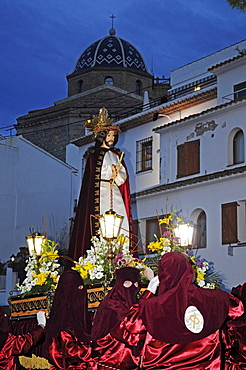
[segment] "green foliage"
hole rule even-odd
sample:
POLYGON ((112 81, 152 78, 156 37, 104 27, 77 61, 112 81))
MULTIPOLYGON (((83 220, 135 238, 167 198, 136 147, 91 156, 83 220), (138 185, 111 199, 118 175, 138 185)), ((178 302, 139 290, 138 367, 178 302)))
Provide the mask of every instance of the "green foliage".
POLYGON ((227 2, 231 7, 239 10, 243 12, 245 12, 246 10, 246 0, 227 0, 227 2))

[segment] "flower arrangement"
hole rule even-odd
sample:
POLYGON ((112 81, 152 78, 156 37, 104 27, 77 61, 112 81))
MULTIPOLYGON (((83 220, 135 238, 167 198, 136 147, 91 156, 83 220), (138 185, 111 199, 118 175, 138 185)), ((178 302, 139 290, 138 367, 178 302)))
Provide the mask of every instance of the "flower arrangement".
POLYGON ((151 252, 155 252, 159 254, 161 256, 166 253, 171 252, 184 252, 183 248, 181 248, 179 238, 175 237, 174 232, 175 222, 178 222, 182 220, 179 216, 178 217, 177 211, 173 211, 166 217, 162 219, 159 219, 159 225, 165 224, 166 231, 162 234, 160 238, 159 239, 155 233, 154 236, 156 240, 152 242, 149 243, 147 247, 151 252))
POLYGON ((208 262, 206 259, 199 257, 201 256, 196 256, 192 255, 194 256, 190 256, 190 260, 196 275, 196 281, 195 283, 199 286, 203 288, 210 289, 220 289, 222 286, 222 276, 216 272, 214 266, 212 262, 208 262))
MULTIPOLYGON (((148 244, 147 248, 153 253, 157 253, 157 257, 154 259, 156 264, 161 257, 161 256, 169 252, 173 252, 186 253, 186 251, 181 247, 179 238, 175 237, 174 230, 176 223, 182 221, 182 218, 178 216, 176 209, 166 217, 159 220, 159 225, 165 224, 166 231, 158 238, 155 233, 154 236, 156 240, 148 244)), ((196 277, 195 284, 202 288, 211 289, 216 289, 221 288, 222 284, 222 278, 215 270, 212 262, 209 262, 199 257, 192 255, 192 252, 189 252, 188 258, 194 270, 196 277)))
POLYGON ((43 293, 47 292, 51 289, 55 289, 57 285, 59 279, 60 273, 60 264, 58 263, 59 257, 57 248, 57 244, 53 241, 46 239, 41 246, 41 255, 34 254, 28 258, 26 267, 25 268, 26 273, 26 277, 21 285, 17 284, 17 288, 21 293, 24 296, 30 295, 38 293, 43 293))
POLYGON ((100 284, 106 281, 111 281, 115 279, 115 273, 116 269, 129 266, 138 268, 140 271, 144 271, 145 265, 138 258, 134 258, 129 251, 128 240, 123 236, 118 237, 113 243, 107 241, 100 236, 93 236, 91 240, 92 244, 91 248, 87 252, 86 258, 80 257, 78 261, 75 261, 75 266, 71 268, 80 273, 86 285, 100 284))

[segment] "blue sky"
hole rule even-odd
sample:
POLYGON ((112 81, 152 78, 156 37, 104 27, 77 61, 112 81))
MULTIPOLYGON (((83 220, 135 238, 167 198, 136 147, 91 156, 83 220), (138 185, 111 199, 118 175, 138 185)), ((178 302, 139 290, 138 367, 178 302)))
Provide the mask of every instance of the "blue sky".
POLYGON ((230 8, 225 0, 65 0, 0 0, 0 12, 1 16, 0 31, 0 68, 1 72, 0 87, 0 133, 7 136, 9 132, 4 127, 16 124, 16 118, 28 113, 28 111, 51 106, 54 102, 67 96, 66 74, 72 72, 76 62, 83 50, 93 42, 107 35, 111 25, 110 15, 115 14, 114 26, 116 30, 116 35, 132 43, 141 53, 144 58, 150 72, 159 77, 164 76, 169 77, 172 70, 245 39, 246 23, 246 13, 230 8))

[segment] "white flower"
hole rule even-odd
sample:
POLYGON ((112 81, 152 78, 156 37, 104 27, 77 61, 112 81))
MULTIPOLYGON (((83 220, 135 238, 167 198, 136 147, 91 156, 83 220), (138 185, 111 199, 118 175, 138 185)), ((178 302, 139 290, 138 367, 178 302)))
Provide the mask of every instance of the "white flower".
POLYGON ((94 280, 95 279, 95 275, 94 271, 90 271, 89 274, 91 280, 94 280))
POLYGON ((100 280, 104 275, 102 272, 97 272, 96 276, 95 274, 96 279, 100 280))
POLYGON ((199 286, 201 287, 205 287, 205 281, 204 280, 200 280, 198 283, 199 286))
POLYGON ((52 272, 49 274, 53 277, 58 275, 58 271, 52 271, 52 272))
POLYGON ((104 271, 104 266, 102 265, 98 265, 97 268, 98 271, 104 271))

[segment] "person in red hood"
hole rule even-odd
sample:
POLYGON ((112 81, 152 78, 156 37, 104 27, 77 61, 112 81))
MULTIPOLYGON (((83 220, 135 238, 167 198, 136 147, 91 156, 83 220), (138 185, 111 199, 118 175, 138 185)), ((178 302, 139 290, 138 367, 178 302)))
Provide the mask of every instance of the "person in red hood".
POLYGON ((153 295, 140 300, 139 316, 148 331, 142 351, 142 368, 146 369, 195 370, 217 370, 221 369, 224 363, 221 340, 221 331, 226 321, 236 319, 244 313, 244 308, 241 300, 222 290, 213 290, 201 288, 194 284, 194 271, 187 258, 179 253, 171 252, 163 255, 158 265, 159 288, 157 297, 153 295))
POLYGON ((38 324, 37 328, 29 333, 20 335, 16 335, 12 334, 12 330, 10 321, 8 316, 3 307, 0 307, 0 369, 11 370, 17 370, 19 365, 18 355, 23 355, 27 353, 31 348, 37 344, 39 340, 43 338, 45 334, 45 330, 46 320, 44 311, 39 311, 37 314, 37 320, 38 324))

